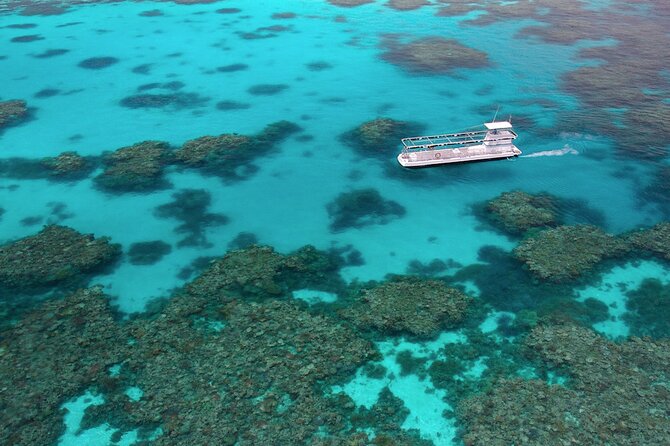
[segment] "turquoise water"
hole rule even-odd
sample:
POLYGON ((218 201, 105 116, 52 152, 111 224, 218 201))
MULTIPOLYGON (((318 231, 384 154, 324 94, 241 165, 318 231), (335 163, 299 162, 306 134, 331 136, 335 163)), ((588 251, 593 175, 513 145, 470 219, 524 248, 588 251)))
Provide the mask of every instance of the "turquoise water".
MULTIPOLYGON (((24 99, 32 110, 30 119, 6 128, 0 135, 1 159, 35 160, 69 151, 93 157, 146 140, 166 141, 175 148, 196 137, 227 133, 256 134, 275 121, 288 120, 302 129, 253 161, 259 170, 239 181, 226 181, 198 170, 168 166, 165 176, 171 187, 143 193, 113 193, 94 187, 94 173, 78 181, 25 178, 9 168, 0 180, 0 244, 36 234, 45 223, 57 223, 119 243, 125 254, 116 264, 86 279, 86 285, 101 285, 121 326, 171 296, 200 273, 179 274, 198 259, 223 257, 239 233, 254 233, 258 242, 286 255, 308 244, 324 250, 353 247, 364 261, 343 265, 337 272, 350 290, 370 280, 383 281, 390 274, 405 274, 411 261, 451 260, 453 266, 438 275, 444 278, 471 264, 485 264, 479 250, 490 245, 509 253, 520 241, 483 223, 472 208, 507 191, 544 192, 582 204, 568 211, 575 223, 593 223, 614 235, 667 220, 659 203, 645 202, 643 191, 666 160, 619 156, 616 136, 586 123, 593 110, 563 88, 566 73, 605 62, 578 57, 581 51, 609 45, 616 54, 621 35, 595 34, 569 44, 548 42, 520 31, 541 22, 529 16, 478 27, 468 22, 483 14, 481 10, 454 16, 436 16, 438 4, 398 12, 379 1, 347 9, 323 1, 229 1, 206 4, 127 2, 72 5, 65 14, 24 16, 10 6, 0 18, 0 100, 24 99), (381 157, 363 157, 342 134, 380 116, 421 124, 426 134, 456 131, 490 120, 499 107, 499 117, 512 116, 524 156, 515 159, 406 172, 395 161, 399 146, 388 146, 381 157), (488 67, 459 69, 439 74, 412 73, 380 57, 390 36, 406 41, 428 36, 446 37, 488 54, 488 67), (372 187, 405 208, 405 214, 388 222, 331 232, 327 207, 340 193, 372 187), (207 212, 227 215, 228 223, 204 227, 205 244, 178 247, 177 220, 158 216, 154 208, 172 201, 175 191, 202 188, 212 197, 207 212), (150 265, 131 264, 127 252, 133 243, 157 240, 170 244, 171 251, 150 265), (176 92, 191 100, 162 107, 124 108, 122 99, 142 92, 169 94, 176 92), (82 68, 79 62, 92 57, 111 57, 119 60, 101 69, 82 68), (268 84, 284 86, 272 95, 251 94, 251 87, 268 84), (68 49, 64 54, 46 58, 37 56, 51 49, 68 49), (178 91, 146 84, 182 82, 178 91), (223 100, 244 105, 227 111, 216 107, 223 100), (40 40, 16 43, 12 38, 39 34, 40 40), (273 13, 295 13, 292 18, 272 18, 273 13), (63 203, 65 211, 53 213, 54 203, 63 203), (29 217, 42 217, 36 225, 25 224, 29 217), (216 69, 242 63, 245 69, 216 69), (584 208, 596 217, 579 217, 584 208), (567 116, 582 117, 565 126, 567 116), (12 27, 30 22, 35 27, 12 27)), ((371 361, 387 368, 382 377, 372 378, 362 372, 365 360, 333 379, 317 379, 320 395, 348 395, 356 407, 372 408, 386 386, 409 413, 387 422, 436 445, 460 444, 468 426, 458 414, 452 388, 436 387, 426 372, 434 361, 452 357, 443 350, 446 344, 469 344, 469 327, 452 326, 431 339, 414 339, 406 333, 379 333, 371 338, 379 357, 371 361), (402 376, 397 354, 404 349, 423 359, 420 370, 402 376)), ((668 285, 668 262, 657 258, 649 260, 630 259, 606 266, 588 281, 570 285, 576 302, 592 296, 609 307, 608 320, 585 324, 607 338, 621 341, 630 335, 625 319, 627 291, 638 288, 645 278, 655 278, 668 285)), ((135 444, 139 434, 110 414, 105 423, 78 430, 78 411, 114 400, 93 381, 55 399, 53 407, 67 407, 57 444, 135 444), (114 439, 114 428, 124 435, 114 439)), ((301 311, 338 316, 328 305, 347 304, 341 291, 313 285, 291 289, 278 299, 308 303, 301 311)), ((505 337, 495 320, 511 308, 484 307, 481 332, 502 344, 521 344, 524 335, 505 337)), ((168 444, 207 444, 206 440, 166 439, 166 413, 142 437, 168 444)), ((490 352, 466 362, 459 381, 478 383, 490 352)), ((42 299, 61 299, 56 286, 56 296, 22 297, 22 312, 3 315, 16 330, 25 311, 33 311, 42 299)), ((235 444, 283 444, 280 439, 245 437, 246 426, 239 425, 235 444)), ((625 13, 633 20, 668 25, 668 13, 625 13)), ((605 19, 623 8, 617 1, 591 4, 605 19)), ((476 299, 482 294, 475 280, 451 281, 476 299)), ((328 439, 332 432, 323 427, 316 437, 292 438, 298 444, 328 439)), ((373 436, 383 428, 373 424, 353 429, 373 436)), ((668 105, 667 62, 665 83, 654 86, 668 105)), ((543 377, 536 363, 526 370, 528 377, 543 377)), ((658 137, 667 142, 666 120, 658 137)), ((15 334, 6 331, 3 337, 9 343, 15 334)), ((148 394, 133 394, 141 403, 148 394)), ((10 302, 11 290, 0 295, 10 302)), ((228 330, 223 316, 220 331, 228 330)))

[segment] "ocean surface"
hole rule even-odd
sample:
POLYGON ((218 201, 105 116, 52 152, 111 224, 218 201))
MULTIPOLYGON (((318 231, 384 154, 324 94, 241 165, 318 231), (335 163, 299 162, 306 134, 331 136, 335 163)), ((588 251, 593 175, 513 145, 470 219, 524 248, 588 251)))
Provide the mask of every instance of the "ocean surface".
MULTIPOLYGON (((586 444, 668 444, 670 414, 654 414, 651 428, 633 422, 598 436, 585 422, 557 427, 532 408, 539 404, 529 390, 497 394, 512 379, 570 393, 559 400, 606 420, 609 410, 595 404, 582 370, 554 357, 538 339, 557 345, 569 326, 588 334, 625 363, 635 356, 630 337, 651 334, 643 342, 668 352, 670 277, 670 236, 658 242, 663 248, 608 257, 558 283, 532 273, 532 266, 515 257, 515 248, 547 227, 514 234, 486 217, 486 203, 509 191, 551 195, 559 221, 548 227, 590 225, 616 237, 669 221, 670 9, 659 1, 478 2, 418 1, 187 1, 41 2, 0 1, 0 101, 25 100, 26 112, 0 128, 0 260, 8 265, 26 254, 12 245, 54 223, 120 245, 116 259, 64 283, 54 280, 38 287, 8 282, 6 266, 0 264, 1 354, 3 375, 25 363, 54 373, 28 372, 1 381, 50 389, 48 401, 3 404, 3 444, 115 445, 146 444, 563 444, 555 438, 576 438, 586 444), (282 121, 293 123, 286 136, 259 140, 248 152, 198 164, 161 160, 161 180, 150 187, 103 187, 99 179, 113 151, 144 141, 164 141, 169 154, 202 135, 261 135, 268 125, 282 121), (396 162, 401 137, 461 131, 494 119, 511 119, 523 154, 517 158, 407 171, 396 162), (370 326, 355 312, 374 312, 365 296, 399 279, 445 285, 472 298, 468 314, 425 334, 408 327, 427 315, 418 310, 402 328, 394 327, 395 309, 370 326), (261 256, 222 266, 229 283, 200 275, 228 253, 254 245, 267 246, 284 259, 309 244, 337 265, 313 276, 288 262, 272 286, 242 276, 250 270, 275 267, 261 256), (76 289, 96 286, 102 291, 116 334, 101 343, 98 322, 85 315, 61 338, 70 317, 62 305, 76 289), (88 160, 89 169, 75 178, 50 176, 39 161, 72 151, 88 160), (409 135, 381 129, 383 145, 364 145, 356 128, 381 117, 405 124, 409 135), (206 289, 191 313, 188 297, 167 317, 175 296, 187 296, 194 281, 206 289), (275 330, 283 341, 304 347, 278 354, 265 335, 275 330), (141 330, 151 337, 152 356, 122 350, 142 341, 141 330), (646 312, 626 302, 649 288, 646 312), (131 245, 151 241, 144 258, 132 260, 131 245), (496 413, 515 410, 525 397, 529 402, 513 420, 496 413), (645 430, 666 433, 650 443, 636 435, 645 430), (380 198, 356 201, 356 194, 372 189, 380 198), (538 320, 529 325, 513 323, 532 312, 538 320), (218 389, 217 398, 203 391, 203 381, 218 389), (445 379, 434 364, 454 367, 445 379), (360 341, 370 352, 348 351, 360 341), (187 337, 196 347, 174 347, 187 337), (557 337, 540 338, 543 327, 557 337), (280 403, 264 407, 269 395, 280 403)), ((670 383, 670 367, 658 356, 638 368, 658 377, 655 385, 643 379, 622 381, 646 394, 670 383)), ((411 292, 392 305, 422 307, 411 292)), ((647 400, 649 405, 670 403, 668 391, 647 400)), ((637 418, 637 407, 620 409, 617 416, 637 418)), ((579 345, 572 354, 580 363, 589 350, 579 345)), ((600 384, 608 388, 617 378, 602 375, 600 384)), ((28 269, 43 260, 37 247, 28 269)))

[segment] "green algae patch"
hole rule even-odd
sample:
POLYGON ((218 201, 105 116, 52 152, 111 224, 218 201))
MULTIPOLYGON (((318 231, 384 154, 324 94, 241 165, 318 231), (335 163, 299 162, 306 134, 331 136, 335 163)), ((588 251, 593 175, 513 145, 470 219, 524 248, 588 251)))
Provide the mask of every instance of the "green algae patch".
POLYGON ((538 194, 534 195, 521 191, 504 192, 494 199, 488 202, 485 208, 487 219, 496 226, 507 232, 515 234, 522 234, 531 228, 555 226, 558 221, 555 198, 547 194, 538 194))
POLYGON ((542 325, 535 328, 523 343, 527 355, 536 360, 541 369, 566 373, 569 378, 565 385, 550 385, 544 380, 504 379, 478 395, 463 401, 458 408, 464 429, 463 441, 467 445, 492 444, 605 444, 629 445, 666 443, 669 439, 670 421, 666 413, 668 397, 667 379, 670 375, 670 341, 653 341, 634 338, 624 343, 613 343, 589 329, 566 324, 562 325, 542 325))
POLYGON ((81 274, 91 272, 116 259, 121 253, 120 245, 111 243, 109 238, 105 237, 96 238, 92 235, 84 235, 71 228, 57 225, 47 225, 38 234, 21 239, 0 248, 0 286, 23 291, 27 291, 57 284, 70 280, 81 274))
POLYGON ((426 339, 434 337, 442 330, 458 325, 464 318, 471 299, 459 290, 447 287, 443 282, 423 279, 405 279, 386 283, 376 287, 362 290, 360 295, 352 307, 341 311, 344 317, 351 320, 363 330, 373 330, 386 335, 407 334, 426 339))
POLYGON ((163 177, 163 170, 169 159, 169 146, 166 142, 154 141, 146 141, 127 147, 121 148, 102 158, 106 169, 94 179, 97 186, 104 190, 119 192, 131 192, 152 191, 167 184, 163 177))
POLYGON ((627 252, 627 245, 624 241, 606 233, 597 227, 588 225, 577 225, 575 226, 563 226, 542 231, 523 240, 514 251, 515 256, 526 265, 529 270, 538 278, 555 282, 562 282, 575 279, 591 269, 602 260, 619 256, 627 252))

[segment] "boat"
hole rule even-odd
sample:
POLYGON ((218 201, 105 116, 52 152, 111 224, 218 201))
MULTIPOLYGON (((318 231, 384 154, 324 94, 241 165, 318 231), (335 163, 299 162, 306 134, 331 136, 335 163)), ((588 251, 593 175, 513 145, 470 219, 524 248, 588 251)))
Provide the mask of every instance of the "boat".
POLYGON ((516 157, 522 153, 513 143, 517 135, 514 131, 510 120, 495 122, 495 118, 493 122, 484 123, 479 130, 428 136, 409 137, 401 139, 403 146, 402 151, 397 157, 398 162, 404 167, 422 167, 445 164, 516 157))

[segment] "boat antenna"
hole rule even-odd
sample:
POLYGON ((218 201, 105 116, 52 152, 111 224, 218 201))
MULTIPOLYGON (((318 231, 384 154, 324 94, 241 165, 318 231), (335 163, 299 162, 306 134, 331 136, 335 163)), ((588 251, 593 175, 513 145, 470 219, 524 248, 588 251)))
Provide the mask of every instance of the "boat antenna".
POLYGON ((495 122, 495 120, 497 116, 500 106, 498 105, 497 109, 494 115, 494 117, 492 121, 493 122, 495 122))

